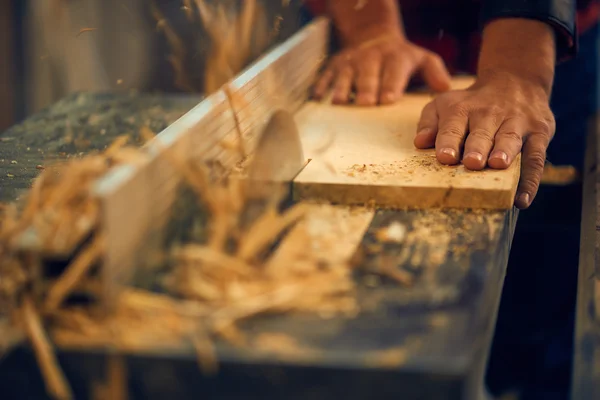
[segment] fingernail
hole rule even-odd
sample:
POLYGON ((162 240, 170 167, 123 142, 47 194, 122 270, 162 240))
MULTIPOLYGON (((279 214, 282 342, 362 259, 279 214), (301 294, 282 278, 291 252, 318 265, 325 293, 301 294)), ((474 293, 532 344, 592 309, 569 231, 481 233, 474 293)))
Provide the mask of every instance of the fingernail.
POLYGON ((530 202, 530 195, 527 193, 523 193, 518 196, 518 202, 526 206, 529 206, 530 202))
POLYGON ((457 154, 455 150, 450 148, 444 148, 440 150, 440 153, 448 155, 456 159, 457 158, 457 154))
POLYGON ((428 128, 424 128, 417 132, 417 136, 427 135, 431 134, 432 130, 433 129, 428 128))
POLYGON ((357 105, 371 105, 375 103, 376 99, 374 95, 368 94, 361 94, 357 96, 356 101, 355 101, 357 105))
POLYGON ((390 103, 394 101, 395 100, 395 96, 394 93, 390 92, 386 92, 381 94, 381 102, 384 103, 390 103))
POLYGON ((505 152, 501 151, 495 151, 490 155, 490 159, 500 159, 506 162, 508 162, 508 156, 505 152))
POLYGON ((464 156, 465 160, 467 158, 474 159, 478 161, 482 161, 483 160, 483 156, 481 153, 475 152, 469 152, 464 156))

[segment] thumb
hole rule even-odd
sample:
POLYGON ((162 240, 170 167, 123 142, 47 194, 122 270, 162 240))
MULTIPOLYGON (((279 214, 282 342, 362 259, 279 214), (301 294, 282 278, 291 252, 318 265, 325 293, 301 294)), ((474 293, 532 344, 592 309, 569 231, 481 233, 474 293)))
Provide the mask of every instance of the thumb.
POLYGON ((426 52, 423 58, 419 69, 427 85, 436 92, 443 92, 451 89, 451 77, 441 57, 434 53, 430 52, 426 52))

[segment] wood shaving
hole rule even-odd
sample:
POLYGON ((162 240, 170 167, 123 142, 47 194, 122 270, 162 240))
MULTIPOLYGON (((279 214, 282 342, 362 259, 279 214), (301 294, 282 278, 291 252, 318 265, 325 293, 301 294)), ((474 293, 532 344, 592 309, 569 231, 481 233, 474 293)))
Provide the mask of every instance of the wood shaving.
POLYGON ((93 265, 98 261, 102 253, 102 238, 97 238, 84 249, 74 260, 56 282, 52 285, 48 291, 45 305, 46 311, 50 313, 60 306, 60 305, 67 297, 71 293, 75 287, 82 279, 93 265))
POLYGON ((314 356, 319 353, 315 350, 302 345, 293 337, 289 335, 281 333, 262 333, 255 338, 253 342, 253 347, 257 348, 259 351, 284 356, 293 356, 297 357, 314 356))
POLYGON ((396 221, 394 221, 388 226, 380 229, 376 232, 376 236, 379 241, 384 242, 393 242, 400 243, 405 239, 407 231, 406 226, 396 221))
POLYGON ((365 363, 370 366, 382 368, 397 368, 403 365, 407 361, 408 357, 408 352, 403 346, 398 348, 391 348, 391 349, 373 352, 366 357, 365 363))
POLYGON ((99 28, 81 28, 79 32, 77 33, 76 37, 78 37, 84 33, 89 32, 95 31, 99 28))
POLYGON ((41 370, 48 393, 56 399, 65 400, 73 398, 72 392, 61 370, 49 340, 45 333, 41 319, 31 298, 27 296, 23 301, 21 313, 22 323, 32 345, 37 360, 41 370))

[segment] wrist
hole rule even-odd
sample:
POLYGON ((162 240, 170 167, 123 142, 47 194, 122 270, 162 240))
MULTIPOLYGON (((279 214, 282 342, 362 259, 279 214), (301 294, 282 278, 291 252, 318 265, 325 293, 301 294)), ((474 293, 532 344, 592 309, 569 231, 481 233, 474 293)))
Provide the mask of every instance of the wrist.
POLYGON ((530 87, 540 87, 549 98, 554 76, 555 58, 555 43, 553 29, 545 23, 533 20, 510 18, 490 22, 484 29, 481 51, 478 66, 478 78, 484 81, 497 78, 505 79, 509 82, 530 87))
POLYGON ((381 25, 377 24, 375 25, 369 25, 357 28, 350 32, 344 33, 346 34, 340 32, 340 38, 344 47, 364 46, 373 43, 390 40, 405 40, 405 36, 398 26, 394 26, 393 24, 387 25, 381 25))
POLYGON ((525 94, 528 99, 541 99, 548 102, 550 98, 550 91, 547 87, 544 81, 537 80, 525 75, 519 71, 510 71, 506 69, 490 69, 483 71, 479 71, 476 81, 471 88, 486 87, 492 87, 500 90, 525 94))

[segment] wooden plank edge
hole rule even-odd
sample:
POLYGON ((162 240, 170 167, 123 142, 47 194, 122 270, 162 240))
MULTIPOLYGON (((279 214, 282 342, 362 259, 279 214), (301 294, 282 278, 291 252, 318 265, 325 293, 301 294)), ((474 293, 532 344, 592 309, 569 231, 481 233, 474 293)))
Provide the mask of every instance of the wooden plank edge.
POLYGON ((512 191, 500 190, 488 190, 477 196, 473 196, 472 189, 454 188, 420 188, 421 196, 415 197, 410 187, 383 185, 368 185, 326 184, 298 181, 294 180, 293 185, 293 195, 295 201, 308 200, 328 201, 334 204, 365 205, 387 208, 411 208, 418 209, 441 208, 450 208, 507 210, 513 207, 516 190, 516 185, 512 191))

